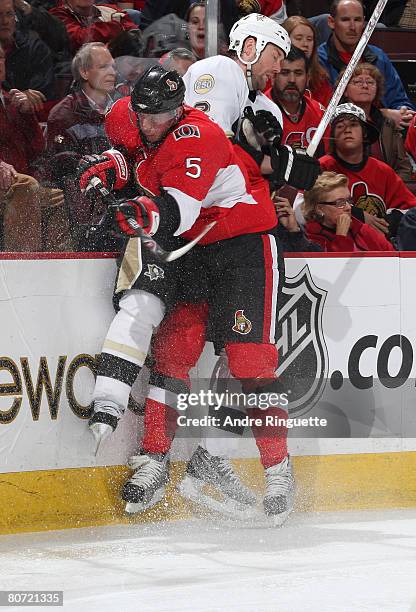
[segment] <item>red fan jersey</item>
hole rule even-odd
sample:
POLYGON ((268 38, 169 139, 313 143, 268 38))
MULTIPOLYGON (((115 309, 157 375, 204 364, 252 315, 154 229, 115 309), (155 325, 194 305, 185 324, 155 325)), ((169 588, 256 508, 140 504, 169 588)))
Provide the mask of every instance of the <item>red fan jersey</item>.
MULTIPOLYGON (((302 101, 299 116, 290 115, 276 99, 272 97, 272 90, 270 89, 264 93, 278 105, 282 113, 283 123, 283 129, 282 144, 291 146, 293 148, 301 148, 306 149, 312 139, 326 109, 316 100, 308 96, 304 95, 302 101)), ((322 140, 324 149, 322 153, 327 150, 327 145, 329 137, 329 129, 328 127, 322 140)))
POLYGON ((322 170, 333 171, 347 176, 352 197, 356 206, 380 218, 385 217, 386 211, 393 208, 408 209, 416 206, 416 196, 411 193, 402 180, 387 164, 371 156, 361 164, 354 165, 342 163, 329 154, 319 159, 322 170))
POLYGON ((126 97, 116 102, 107 115, 105 121, 106 132, 113 146, 125 151, 134 170, 136 183, 144 194, 151 196, 160 195, 162 189, 171 195, 177 203, 180 211, 180 225, 176 234, 192 240, 210 221, 217 221, 217 225, 202 239, 201 245, 247 233, 252 233, 269 229, 276 223, 273 209, 262 216, 261 207, 251 193, 247 174, 243 164, 237 157, 232 146, 222 129, 204 113, 191 107, 185 107, 185 113, 181 120, 159 146, 150 148, 143 143, 136 122, 136 116, 130 108, 130 98, 126 97))

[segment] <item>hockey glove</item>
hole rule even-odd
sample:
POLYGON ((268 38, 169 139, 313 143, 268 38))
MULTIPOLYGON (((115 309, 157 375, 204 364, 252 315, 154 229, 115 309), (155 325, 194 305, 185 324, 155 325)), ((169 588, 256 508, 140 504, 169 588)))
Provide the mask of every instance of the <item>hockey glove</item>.
POLYGON ((282 129, 277 119, 271 112, 264 110, 259 110, 255 114, 252 107, 245 107, 243 116, 238 125, 234 141, 242 147, 246 152, 250 154, 260 167, 265 154, 270 156, 270 147, 277 147, 280 142, 282 134, 282 129))
POLYGON ((314 158, 308 155, 301 149, 293 149, 289 146, 285 145, 286 146, 270 147, 271 159, 271 163, 273 170, 273 174, 270 178, 278 184, 282 185, 286 183, 291 186, 298 189, 307 190, 312 187, 321 171, 319 162, 314 158))
POLYGON ((129 225, 129 220, 133 220, 151 236, 155 234, 159 226, 160 216, 159 209, 155 202, 146 196, 141 196, 136 198, 124 201, 118 204, 115 208, 115 220, 117 228, 124 234, 131 236, 137 235, 134 229, 129 225))
POLYGON ((128 165, 124 156, 117 150, 104 151, 101 155, 88 155, 81 158, 78 168, 79 185, 82 192, 88 195, 88 193, 91 188, 91 179, 97 177, 107 189, 119 190, 123 188, 127 185, 129 177, 128 165))

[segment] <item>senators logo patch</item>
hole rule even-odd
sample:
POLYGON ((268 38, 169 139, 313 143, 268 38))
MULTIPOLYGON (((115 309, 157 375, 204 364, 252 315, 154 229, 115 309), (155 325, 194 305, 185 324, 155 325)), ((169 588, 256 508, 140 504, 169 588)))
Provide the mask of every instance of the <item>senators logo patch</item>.
POLYGON ((204 74, 195 81, 194 88, 195 93, 202 95, 207 93, 213 88, 215 84, 215 80, 213 76, 209 74, 204 74))
POLYGON ((174 130, 173 135, 176 141, 185 138, 189 138, 193 137, 200 138, 200 132, 198 127, 190 124, 185 124, 174 130))
POLYGON ((232 330, 240 334, 245 335, 249 333, 252 329, 252 324, 250 320, 244 315, 244 310, 237 310, 235 313, 235 322, 232 330))
POLYGON ((166 79, 166 83, 168 86, 170 91, 176 91, 178 88, 178 84, 175 82, 169 79, 166 79))
POLYGON ((386 212, 386 206, 384 201, 379 195, 369 192, 368 186, 365 182, 361 181, 353 184, 351 188, 351 195, 354 201, 354 205, 368 213, 380 218, 385 218, 386 212))

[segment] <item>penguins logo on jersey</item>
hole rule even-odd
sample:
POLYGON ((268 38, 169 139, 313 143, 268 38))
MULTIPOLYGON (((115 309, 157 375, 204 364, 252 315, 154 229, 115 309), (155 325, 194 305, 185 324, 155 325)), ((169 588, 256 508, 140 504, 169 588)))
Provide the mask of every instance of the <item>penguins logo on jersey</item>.
POLYGON ((155 264, 147 264, 148 270, 148 271, 144 273, 144 275, 149 277, 150 281, 156 280, 165 278, 164 277, 164 270, 155 264))
POLYGON ((252 329, 252 324, 250 320, 244 315, 244 310, 237 310, 235 313, 235 322, 232 330, 242 335, 249 334, 252 329))
POLYGON ((361 180, 360 182, 354 183, 351 188, 351 195, 354 201, 354 205, 368 213, 380 218, 384 218, 386 214, 386 205, 382 198, 378 194, 369 193, 367 184, 361 180))
POLYGON ((213 76, 209 74, 204 74, 199 77, 196 81, 194 85, 194 91, 198 94, 203 95, 209 92, 213 88, 215 84, 215 80, 213 76))

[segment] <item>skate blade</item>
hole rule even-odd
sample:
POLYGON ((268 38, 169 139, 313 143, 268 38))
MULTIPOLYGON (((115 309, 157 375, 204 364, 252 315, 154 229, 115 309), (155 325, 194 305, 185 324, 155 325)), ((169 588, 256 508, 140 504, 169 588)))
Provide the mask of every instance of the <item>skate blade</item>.
POLYGON ((152 507, 162 500, 165 494, 165 487, 164 487, 157 490, 149 501, 145 503, 140 502, 138 503, 131 502, 127 502, 125 508, 125 512, 128 514, 136 514, 144 511, 152 507))
POLYGON ((224 495, 224 501, 219 501, 210 496, 203 493, 202 489, 206 484, 190 476, 186 476, 176 487, 178 491, 182 496, 196 504, 214 512, 218 513, 227 518, 242 520, 249 520, 258 516, 258 510, 253 506, 249 506, 240 503, 224 495))
POLYGON ((101 443, 113 433, 113 429, 108 425, 100 423, 95 423, 89 428, 94 437, 95 445, 94 455, 97 456, 101 443))

